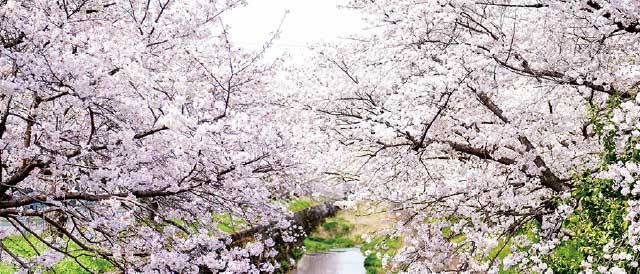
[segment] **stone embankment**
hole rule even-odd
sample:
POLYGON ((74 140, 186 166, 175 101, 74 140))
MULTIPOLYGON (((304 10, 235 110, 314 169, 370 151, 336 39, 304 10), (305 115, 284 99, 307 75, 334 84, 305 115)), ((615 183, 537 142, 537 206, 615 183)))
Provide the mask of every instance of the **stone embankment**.
MULTIPOLYGON (((294 242, 285 241, 282 236, 283 231, 279 229, 275 223, 271 223, 270 225, 258 226, 235 233, 231 235, 232 241, 231 246, 243 246, 245 243, 253 241, 257 235, 261 235, 263 239, 268 238, 272 238, 275 242, 275 247, 279 254, 274 258, 268 258, 268 260, 277 261, 281 266, 278 272, 285 273, 294 266, 289 264, 290 258, 298 259, 302 254, 302 249, 304 237, 296 237, 294 242)), ((295 212, 293 216, 288 219, 291 223, 300 227, 305 234, 309 234, 320 225, 324 222, 325 218, 330 217, 335 215, 338 209, 332 202, 327 202, 314 206, 295 212)), ((200 273, 213 273, 205 269, 201 269, 200 273)), ((252 258, 258 262, 261 260, 266 260, 266 258, 252 258)))

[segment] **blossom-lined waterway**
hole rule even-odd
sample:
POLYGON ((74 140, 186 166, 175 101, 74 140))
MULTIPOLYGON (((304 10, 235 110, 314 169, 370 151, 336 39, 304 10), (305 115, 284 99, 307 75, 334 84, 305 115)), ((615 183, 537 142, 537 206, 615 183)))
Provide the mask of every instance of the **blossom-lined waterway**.
POLYGON ((366 273, 364 266, 364 257, 359 248, 354 247, 352 248, 348 248, 334 249, 329 252, 323 252, 307 254, 299 261, 296 270, 292 271, 291 274, 362 274, 366 273))

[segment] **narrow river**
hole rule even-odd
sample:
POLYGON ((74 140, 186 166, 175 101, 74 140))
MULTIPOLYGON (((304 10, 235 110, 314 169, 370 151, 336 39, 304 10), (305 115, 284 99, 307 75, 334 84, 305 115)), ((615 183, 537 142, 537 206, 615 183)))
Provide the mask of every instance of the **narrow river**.
POLYGON ((334 249, 330 252, 322 253, 313 253, 304 255, 298 263, 297 269, 290 273, 293 274, 362 274, 366 273, 364 266, 364 260, 365 258, 358 247, 351 248, 334 249))

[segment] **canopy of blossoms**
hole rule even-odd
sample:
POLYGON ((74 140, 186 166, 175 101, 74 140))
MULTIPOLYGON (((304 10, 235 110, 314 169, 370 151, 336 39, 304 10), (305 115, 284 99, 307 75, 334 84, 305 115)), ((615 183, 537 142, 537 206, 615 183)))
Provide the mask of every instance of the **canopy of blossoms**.
POLYGON ((120 272, 192 273, 205 269, 218 273, 277 272, 277 262, 252 259, 276 256, 272 238, 259 238, 241 247, 232 247, 230 235, 219 228, 216 215, 241 216, 248 227, 271 224, 295 234, 286 218, 290 213, 280 202, 299 194, 320 193, 330 198, 383 205, 400 220, 384 233, 403 239, 403 248, 388 263, 394 270, 412 273, 482 271, 620 273, 637 268, 640 255, 640 186, 635 185, 640 173, 640 2, 633 0, 485 0, 352 0, 348 7, 365 13, 369 24, 367 31, 339 43, 316 45, 314 57, 303 64, 262 58, 275 38, 266 41, 262 51, 248 51, 231 43, 222 14, 247 3, 242 0, 0 0, 0 217, 12 229, 0 229, 2 238, 17 234, 46 245, 46 250, 31 258, 20 257, 0 242, 0 255, 23 271, 48 269, 64 258, 90 256, 103 259, 120 272), (23 217, 41 218, 47 231, 36 231, 23 217), (577 257, 564 256, 566 250, 579 250, 577 257))

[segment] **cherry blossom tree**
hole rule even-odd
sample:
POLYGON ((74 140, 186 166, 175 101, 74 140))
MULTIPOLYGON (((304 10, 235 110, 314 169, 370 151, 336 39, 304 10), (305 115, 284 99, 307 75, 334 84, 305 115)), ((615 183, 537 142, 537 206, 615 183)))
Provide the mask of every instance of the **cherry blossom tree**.
POLYGON ((299 187, 300 173, 287 126, 292 119, 275 94, 270 92, 270 80, 279 61, 268 63, 261 60, 263 52, 246 52, 231 43, 221 15, 245 2, 233 0, 148 1, 142 0, 71 0, 55 1, 33 0, 2 0, 0 4, 0 98, 2 107, 0 118, 0 218, 11 226, 1 228, 3 238, 13 233, 21 235, 31 244, 46 245, 45 253, 34 247, 37 257, 23 258, 0 243, 2 257, 22 269, 46 269, 64 258, 71 258, 88 271, 95 271, 82 264, 83 256, 93 256, 107 261, 118 271, 189 273, 204 267, 212 271, 242 272, 273 271, 278 265, 267 260, 261 265, 251 264, 251 256, 274 256, 273 241, 251 243, 244 248, 230 248, 228 234, 219 230, 212 216, 222 213, 240 217, 251 225, 262 225, 282 219, 288 211, 272 201, 285 198, 299 187), (40 219, 48 229, 44 233, 27 224, 25 217, 40 219))
POLYGON ((627 144, 637 142, 638 119, 634 102, 640 86, 639 48, 640 44, 640 4, 636 1, 579 0, 571 1, 522 1, 500 0, 476 1, 440 0, 401 1, 393 0, 353 0, 350 6, 364 12, 371 26, 364 34, 339 44, 318 46, 313 68, 302 70, 295 82, 304 91, 299 98, 324 121, 323 127, 330 138, 349 152, 352 160, 337 173, 341 178, 358 179, 352 199, 382 202, 403 218, 387 233, 404 238, 405 247, 393 260, 395 266, 410 273, 513 270, 551 273, 555 270, 612 273, 637 267, 637 204, 634 190, 637 171, 636 162, 638 147, 627 144), (588 206, 586 196, 618 201, 614 207, 588 206), (574 224, 582 215, 594 225, 588 229, 604 233, 589 234, 574 224), (620 221, 616 226, 624 230, 618 239, 602 227, 620 221), (608 241, 579 241, 586 235, 612 240, 602 253, 608 241), (601 176, 608 187, 598 187, 592 182, 601 176), (572 249, 576 258, 558 257, 572 249), (606 215, 612 212, 629 212, 624 222, 622 214, 606 215), (625 128, 610 135, 606 129, 625 128), (610 153, 601 153, 608 143, 610 153), (611 175, 607 170, 622 170, 611 175), (621 155, 624 147, 631 148, 621 155))

